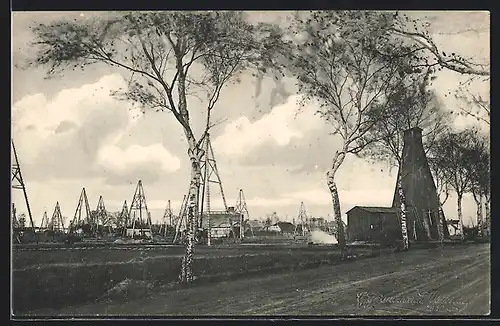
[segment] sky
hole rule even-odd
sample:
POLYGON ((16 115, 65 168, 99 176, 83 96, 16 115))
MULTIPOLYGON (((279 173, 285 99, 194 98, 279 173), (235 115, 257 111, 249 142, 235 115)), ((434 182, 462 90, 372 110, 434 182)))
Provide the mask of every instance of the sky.
MULTIPOLYGON (((26 68, 25 63, 34 55, 30 26, 63 18, 84 19, 95 14, 90 12, 37 12, 13 13, 12 122, 13 135, 35 223, 39 225, 45 210, 50 217, 58 201, 64 217, 73 219, 82 187, 86 188, 90 206, 94 209, 102 194, 107 211, 119 211, 125 199, 130 205, 138 179, 142 180, 148 205, 153 221, 162 219, 167 200, 171 200, 173 211, 177 212, 188 189, 190 175, 184 135, 173 116, 165 112, 141 112, 131 104, 112 97, 109 92, 127 86, 126 75, 113 68, 95 65, 83 71, 72 71, 47 81, 43 68, 26 68)), ((250 218, 263 218, 276 211, 281 220, 291 220, 298 216, 301 200, 305 204, 308 214, 333 219, 332 206, 325 175, 339 142, 335 137, 329 135, 330 127, 316 115, 313 104, 299 111, 297 104, 298 95, 293 80, 285 78, 277 84, 267 77, 261 83, 249 74, 244 74, 239 83, 225 88, 215 109, 213 119, 221 122, 212 130, 211 139, 228 206, 235 206, 239 189, 244 190, 250 218)), ((431 23, 429 29, 442 51, 455 52, 482 62, 489 62, 489 12, 411 12, 413 16, 431 23)), ((349 155, 338 173, 337 181, 343 218, 348 210, 356 205, 390 206, 392 202, 397 171, 384 163, 372 163, 349 155)), ((446 94, 455 89, 465 78, 454 72, 444 70, 438 74, 433 87, 447 109, 452 110, 460 103, 446 94)), ((287 12, 253 12, 248 15, 251 21, 279 22, 287 17, 287 12)), ((475 203, 467 194, 463 202, 464 224, 475 223, 475 203)), ((452 194, 443 207, 448 218, 456 217, 456 197, 452 194)), ((22 191, 13 190, 12 197, 19 213, 26 212, 22 191)), ((480 123, 473 119, 460 117, 454 120, 455 128, 465 128, 480 123)), ((212 187, 212 209, 222 209, 221 194, 212 187)), ((474 92, 489 94, 489 84, 482 82, 471 86, 474 92)), ((203 112, 203 102, 190 97, 190 107, 195 112, 203 112)), ((193 117, 196 133, 200 130, 202 118, 193 117)))

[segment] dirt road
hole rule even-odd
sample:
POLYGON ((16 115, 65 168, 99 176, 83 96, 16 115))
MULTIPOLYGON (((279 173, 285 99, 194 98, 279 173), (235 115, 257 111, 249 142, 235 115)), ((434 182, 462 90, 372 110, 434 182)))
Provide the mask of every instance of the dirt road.
POLYGON ((162 315, 226 316, 235 315, 317 315, 484 315, 490 312, 490 256, 489 245, 450 247, 442 249, 418 250, 356 261, 336 266, 328 266, 315 269, 207 285, 182 290, 151 293, 149 297, 126 302, 104 302, 69 308, 62 310, 40 310, 32 313, 36 315, 162 315))

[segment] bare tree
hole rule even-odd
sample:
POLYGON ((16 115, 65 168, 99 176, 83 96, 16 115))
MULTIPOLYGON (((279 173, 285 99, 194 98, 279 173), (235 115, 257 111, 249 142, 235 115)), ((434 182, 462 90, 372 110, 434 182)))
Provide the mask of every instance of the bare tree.
POLYGON ((411 43, 417 46, 411 49, 412 53, 419 53, 421 60, 415 64, 419 67, 435 67, 440 70, 444 68, 463 74, 478 76, 490 76, 489 64, 482 64, 477 62, 471 58, 467 58, 454 52, 450 53, 446 53, 438 47, 429 32, 427 23, 415 19, 411 19, 408 15, 396 12, 393 17, 392 23, 388 28, 389 32, 403 43, 411 43))
POLYGON ((458 115, 474 117, 477 121, 486 123, 489 127, 490 123, 490 99, 486 98, 479 94, 475 94, 470 91, 471 80, 470 80, 458 86, 460 87, 455 91, 455 97, 460 100, 462 104, 457 107, 458 109, 455 113, 458 115))
POLYGON ((442 177, 453 189, 457 195, 457 213, 459 221, 459 227, 460 228, 462 240, 464 236, 463 231, 463 222, 462 205, 463 195, 471 190, 472 182, 471 165, 474 164, 474 155, 473 151, 476 141, 478 132, 477 129, 466 129, 466 130, 449 134, 445 137, 440 138, 436 145, 433 149, 432 158, 434 169, 438 170, 442 173, 442 177))
POLYGON ((490 219, 489 212, 490 190, 490 165, 489 144, 487 138, 480 134, 478 132, 471 141, 469 170, 471 181, 471 192, 475 201, 477 209, 477 224, 479 228, 480 235, 483 236, 485 230, 489 233, 488 231, 490 219), (486 215, 486 222, 483 218, 483 199, 485 199, 486 215))
POLYGON ((201 176, 200 161, 204 154, 201 144, 211 125, 210 115, 225 85, 232 81, 238 81, 237 75, 248 68, 263 69, 274 66, 273 59, 278 51, 281 38, 279 30, 272 25, 260 24, 255 26, 247 22, 242 12, 133 12, 110 14, 86 21, 62 21, 35 27, 36 40, 34 44, 39 47, 36 64, 49 66, 49 74, 69 68, 83 68, 89 64, 100 63, 119 68, 130 76, 127 90, 119 90, 114 94, 119 97, 140 104, 143 109, 152 109, 170 112, 182 128, 186 137, 191 168, 191 175, 188 217, 188 238, 179 281, 186 283, 193 280, 192 267, 196 221, 198 213, 198 194, 201 176), (188 100, 191 95, 198 95, 201 90, 206 96, 207 127, 198 137, 192 127, 188 100), (196 65, 203 73, 195 73, 193 69, 196 65))
POLYGON ((450 118, 450 113, 444 109, 437 96, 434 92, 429 89, 429 85, 433 77, 428 70, 421 78, 416 80, 408 87, 402 85, 400 90, 395 93, 392 99, 389 103, 392 114, 385 119, 378 120, 370 132, 380 139, 378 142, 373 143, 364 150, 363 156, 378 160, 388 161, 393 166, 400 166, 401 164, 404 141, 403 137, 404 131, 412 128, 419 127, 423 130, 422 138, 425 154, 435 145, 436 141, 440 136, 449 132, 450 118))
POLYGON ((393 14, 361 11, 322 11, 312 13, 306 18, 297 18, 294 30, 296 34, 288 64, 289 71, 297 78, 299 91, 304 95, 303 102, 315 101, 319 104, 318 114, 332 126, 332 134, 338 135, 342 141, 340 148, 334 153, 331 166, 327 174, 327 185, 331 194, 335 220, 338 226, 338 241, 341 248, 345 247, 345 238, 337 186, 335 179, 337 172, 348 154, 358 155, 369 145, 382 139, 384 134, 373 132, 375 125, 394 115, 395 102, 399 93, 406 88, 412 87, 417 79, 421 78, 421 69, 413 69, 416 58, 409 54, 415 45, 394 44, 387 31, 393 20, 393 14))

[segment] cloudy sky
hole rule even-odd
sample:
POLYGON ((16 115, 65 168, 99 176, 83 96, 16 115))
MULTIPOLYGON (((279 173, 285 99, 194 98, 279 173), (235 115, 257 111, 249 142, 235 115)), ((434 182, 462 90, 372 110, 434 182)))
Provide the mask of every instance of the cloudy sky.
MULTIPOLYGON (((95 208, 101 194, 108 211, 119 211, 125 199, 130 204, 138 180, 142 179, 153 220, 161 219, 167 200, 171 199, 174 210, 178 211, 189 182, 189 169, 183 132, 169 113, 148 112, 143 116, 128 103, 114 99, 109 92, 126 86, 126 74, 109 67, 97 66, 48 80, 43 69, 23 68, 24 63, 33 56, 34 48, 28 44, 33 37, 29 26, 62 18, 84 19, 93 13, 18 13, 13 14, 13 91, 12 118, 13 134, 29 196, 35 223, 39 224, 45 210, 51 215, 58 200, 64 217, 73 218, 82 187, 86 188, 91 207, 95 208)), ((262 218, 274 211, 283 219, 296 217, 302 200, 309 213, 316 216, 332 216, 331 202, 324 175, 339 142, 329 134, 328 126, 314 114, 314 106, 297 113, 296 99, 301 95, 296 92, 293 81, 285 79, 278 85, 266 78, 259 86, 251 75, 243 75, 241 83, 225 88, 214 112, 214 120, 223 120, 212 132, 212 141, 228 204, 234 206, 240 187, 244 190, 251 218, 262 218)), ((431 30, 437 43, 443 50, 473 57, 482 62, 489 62, 489 14, 484 12, 420 12, 411 14, 431 22, 431 30)), ((383 164, 373 164, 349 155, 338 173, 338 185, 343 216, 354 205, 391 205, 396 171, 383 164)), ((457 106, 456 100, 443 96, 464 78, 451 71, 442 71, 433 85, 445 106, 450 109, 457 106)), ((251 21, 277 21, 286 17, 286 13, 272 12, 254 12, 250 14, 251 21)), ((464 199, 464 222, 475 216, 475 205, 469 196, 464 199)), ((445 212, 449 217, 456 216, 456 201, 453 195, 445 205, 445 212)), ((26 212, 21 191, 13 191, 13 198, 19 212, 26 212)), ((462 128, 478 122, 470 119, 456 118, 455 127, 462 128)), ((202 103, 193 98, 189 105, 195 111, 202 112, 202 103)), ((215 190, 212 195, 213 209, 223 208, 215 190)), ((473 86, 476 91, 484 94, 489 88, 488 84, 480 83, 473 86)))

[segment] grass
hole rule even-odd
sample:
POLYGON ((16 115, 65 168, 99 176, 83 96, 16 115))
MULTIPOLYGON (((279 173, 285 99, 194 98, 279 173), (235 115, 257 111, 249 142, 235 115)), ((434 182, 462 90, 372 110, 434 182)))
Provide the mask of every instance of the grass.
MULTIPOLYGON (((13 308, 16 313, 40 308, 53 307, 62 307, 92 301, 103 296, 111 289, 124 280, 141 281, 159 287, 176 283, 180 269, 180 258, 178 254, 183 252, 175 248, 162 248, 148 251, 109 250, 104 249, 64 251, 24 251, 14 252, 13 291, 13 308)), ((285 270, 295 270, 315 267, 325 264, 333 264, 341 261, 340 253, 330 247, 313 247, 291 248, 272 246, 260 246, 256 248, 246 248, 242 246, 233 248, 198 248, 193 267, 196 278, 195 283, 213 282, 285 270)))
MULTIPOLYGON (((13 254, 13 307, 16 314, 41 308, 54 308, 91 302, 102 297, 121 282, 127 280, 139 281, 157 288, 175 287, 180 267, 180 258, 185 250, 181 247, 163 247, 143 248, 149 250, 133 250, 129 248, 122 250, 100 247, 102 248, 45 250, 15 250, 13 254)), ((293 270, 299 270, 340 263, 342 259, 336 246, 264 245, 249 245, 197 247, 193 266, 196 279, 194 284, 219 282, 220 281, 293 270)), ((353 248, 356 258, 373 257, 393 250, 376 248, 353 248)), ((139 295, 142 290, 137 288, 123 293, 124 298, 139 295)), ((421 249, 433 247, 435 245, 424 245, 421 249)))

